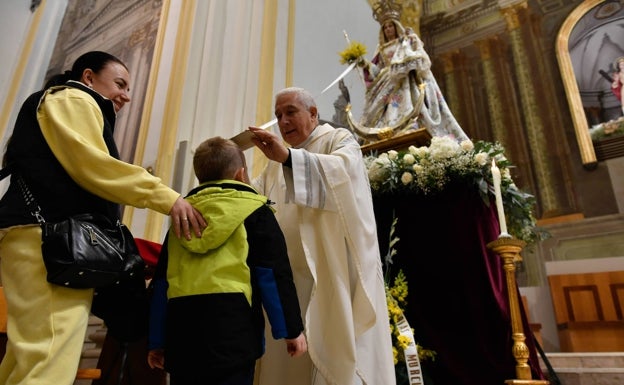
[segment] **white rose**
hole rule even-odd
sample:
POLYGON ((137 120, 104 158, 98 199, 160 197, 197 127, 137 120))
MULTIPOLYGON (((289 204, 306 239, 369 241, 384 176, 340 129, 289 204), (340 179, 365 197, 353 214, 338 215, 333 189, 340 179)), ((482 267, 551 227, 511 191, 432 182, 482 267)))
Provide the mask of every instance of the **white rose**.
POLYGON ((388 158, 392 160, 393 160, 397 159, 398 155, 398 152, 394 150, 390 150, 389 152, 388 150, 388 158))
POLYGON ((411 154, 405 154, 403 158, 403 162, 408 165, 411 165, 415 163, 415 157, 411 154))
POLYGON ((420 158, 424 158, 429 152, 429 148, 425 146, 422 146, 416 149, 416 154, 414 154, 420 158))
POLYGON ((467 140, 463 140, 460 144, 460 147, 465 151, 470 151, 474 149, 474 145, 472 141, 468 139, 467 140))
POLYGON ((372 163, 368 171, 369 180, 374 181, 380 180, 384 179, 386 173, 386 169, 384 167, 383 163, 378 161, 372 163))
POLYGON ((488 154, 483 152, 480 152, 476 154, 474 158, 475 161, 478 165, 483 166, 488 162, 488 154))
POLYGON ((413 181, 413 176, 412 174, 408 172, 404 172, 401 177, 401 180, 404 185, 406 185, 413 181))
POLYGON ((410 154, 415 155, 417 154, 417 148, 415 146, 411 145, 412 146, 409 146, 408 150, 410 154))
POLYGON ((416 174, 419 174, 423 172, 423 167, 419 164, 414 164, 412 168, 416 174))

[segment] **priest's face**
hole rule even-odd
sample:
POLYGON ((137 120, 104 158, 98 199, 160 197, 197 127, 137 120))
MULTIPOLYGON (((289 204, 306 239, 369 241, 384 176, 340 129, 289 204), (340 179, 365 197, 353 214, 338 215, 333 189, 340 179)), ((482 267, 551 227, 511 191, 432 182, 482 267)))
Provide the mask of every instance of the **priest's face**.
POLYGON ((308 107, 299 100, 296 93, 288 93, 280 95, 276 98, 275 107, 275 114, 282 137, 287 143, 294 147, 304 142, 315 128, 318 123, 317 114, 317 108, 313 106, 308 107))

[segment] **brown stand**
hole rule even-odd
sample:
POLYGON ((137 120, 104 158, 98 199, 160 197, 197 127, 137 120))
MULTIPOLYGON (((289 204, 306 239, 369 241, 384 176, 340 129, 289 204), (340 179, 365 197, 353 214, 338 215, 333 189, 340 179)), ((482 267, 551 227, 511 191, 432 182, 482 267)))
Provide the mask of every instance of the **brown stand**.
POLYGON ((510 379, 505 381, 506 384, 521 385, 548 385, 549 381, 532 379, 530 366, 528 365, 529 351, 525 341, 525 336, 523 329, 518 298, 516 294, 517 290, 515 275, 516 266, 515 263, 522 260, 520 253, 526 244, 525 242, 514 238, 506 237, 499 237, 498 239, 487 244, 487 247, 492 250, 503 259, 503 267, 505 271, 512 328, 512 338, 514 342, 512 350, 513 355, 517 362, 516 369, 516 379, 510 379))

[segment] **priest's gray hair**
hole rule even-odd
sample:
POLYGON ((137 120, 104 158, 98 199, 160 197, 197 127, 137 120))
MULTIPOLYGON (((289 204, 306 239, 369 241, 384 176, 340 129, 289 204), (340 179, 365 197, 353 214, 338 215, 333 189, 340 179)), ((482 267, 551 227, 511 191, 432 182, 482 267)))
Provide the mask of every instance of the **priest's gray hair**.
POLYGON ((317 107, 313 96, 310 92, 303 88, 299 87, 289 87, 284 89, 283 89, 278 92, 275 97, 276 99, 281 96, 287 94, 295 94, 298 101, 303 104, 307 111, 312 107, 317 107))

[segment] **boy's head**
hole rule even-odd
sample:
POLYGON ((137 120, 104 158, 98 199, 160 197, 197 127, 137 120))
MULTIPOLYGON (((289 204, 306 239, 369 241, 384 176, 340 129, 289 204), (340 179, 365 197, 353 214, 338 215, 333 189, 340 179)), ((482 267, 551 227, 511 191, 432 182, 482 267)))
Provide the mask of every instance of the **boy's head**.
POLYGON ((245 183, 249 183, 249 178, 246 169, 246 161, 243 152, 233 141, 218 136, 206 140, 199 145, 195 151, 193 160, 194 172, 200 183, 203 183, 214 180, 231 179, 237 180, 245 183))

